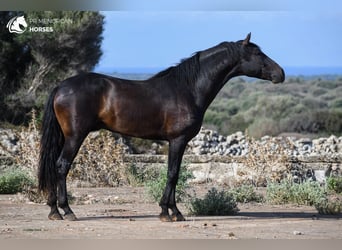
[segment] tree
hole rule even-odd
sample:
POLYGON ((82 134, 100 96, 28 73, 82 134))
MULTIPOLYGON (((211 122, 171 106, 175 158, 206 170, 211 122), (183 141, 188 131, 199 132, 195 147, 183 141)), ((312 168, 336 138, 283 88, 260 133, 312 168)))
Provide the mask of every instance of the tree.
MULTIPOLYGON (((101 47, 104 17, 98 12, 47 11, 41 12, 32 11, 23 13, 29 26, 26 32, 22 34, 11 34, 7 31, 3 38, 0 35, 0 43, 7 42, 9 48, 1 52, 2 56, 6 57, 13 54, 13 50, 19 51, 26 60, 17 61, 10 57, 7 61, 11 64, 11 69, 25 69, 14 79, 6 79, 3 84, 6 87, 13 85, 15 81, 18 86, 7 93, 8 95, 3 97, 7 109, 6 116, 0 117, 1 120, 9 119, 15 123, 19 123, 23 122, 22 117, 34 107, 39 109, 42 107, 46 97, 52 88, 62 80, 68 77, 84 71, 90 71, 97 63, 102 54, 101 47), (47 30, 53 32, 32 32, 29 27, 52 27, 47 30)), ((19 15, 18 14, 9 12, 0 16, 2 23, 7 22, 11 16, 19 15)), ((4 74, 8 74, 8 68, 4 74)))
POLYGON ((0 30, 1 28, 0 37, 0 90, 1 88, 0 97, 0 117, 2 121, 6 116, 7 112, 5 101, 6 97, 11 93, 15 92, 20 86, 19 82, 20 82, 19 78, 25 74, 26 68, 32 60, 32 56, 28 47, 24 47, 17 42, 12 34, 7 31, 6 27, 7 23, 11 18, 15 16, 22 15, 22 12, 0 12, 0 30))

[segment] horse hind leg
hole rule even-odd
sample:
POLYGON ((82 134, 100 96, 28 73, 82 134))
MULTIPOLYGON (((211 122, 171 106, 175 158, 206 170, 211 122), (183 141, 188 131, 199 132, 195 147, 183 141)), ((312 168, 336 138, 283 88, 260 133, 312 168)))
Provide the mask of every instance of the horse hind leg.
POLYGON ((50 206, 51 210, 48 216, 49 219, 52 220, 63 220, 63 218, 59 212, 57 206, 57 187, 49 191, 47 203, 50 206))
POLYGON ((72 163, 83 141, 86 136, 76 136, 66 139, 65 143, 60 156, 57 162, 57 172, 58 180, 57 184, 58 188, 57 187, 58 206, 64 210, 64 219, 72 221, 77 219, 75 215, 71 209, 68 202, 67 193, 66 178, 70 169, 72 163))
POLYGON ((66 160, 63 158, 61 158, 58 163, 58 206, 64 210, 64 214, 63 218, 70 221, 77 220, 77 219, 70 207, 68 203, 67 192, 66 181, 66 177, 70 169, 71 163, 66 160))

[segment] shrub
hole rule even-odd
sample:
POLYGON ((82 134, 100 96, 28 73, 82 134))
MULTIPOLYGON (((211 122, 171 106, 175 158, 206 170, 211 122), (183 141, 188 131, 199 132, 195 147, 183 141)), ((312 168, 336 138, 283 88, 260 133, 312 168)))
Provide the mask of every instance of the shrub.
POLYGON ((314 89, 312 93, 313 96, 316 97, 323 95, 327 93, 327 90, 319 88, 318 89, 314 89))
MULTIPOLYGON (((320 186, 318 182, 311 182, 307 181, 300 184, 294 183, 288 180, 285 180, 280 183, 269 183, 267 187, 266 200, 268 203, 275 204, 282 204, 291 203, 299 205, 307 205, 314 206, 319 214, 337 214, 341 213, 342 209, 342 201, 340 196, 334 195, 328 195, 325 188, 320 186)), ((328 189, 335 188, 334 181, 328 181, 327 185, 328 189)))
POLYGON ((223 129, 229 133, 227 134, 235 133, 233 132, 240 131, 244 131, 250 124, 250 122, 246 120, 244 116, 240 114, 239 114, 232 116, 233 117, 227 119, 226 121, 222 123, 221 129, 223 129))
POLYGON ((69 174, 69 178, 72 180, 78 180, 94 186, 117 186, 127 181, 124 174, 123 153, 123 148, 121 144, 117 142, 113 134, 109 131, 101 130, 101 131, 90 133, 82 145, 77 156, 74 161, 73 166, 69 174))
POLYGON ((299 205, 313 205, 320 202, 326 195, 325 190, 316 182, 311 182, 309 181, 298 184, 288 180, 283 180, 279 183, 271 183, 267 184, 266 199, 267 202, 273 204, 282 204, 291 203, 299 205))
POLYGON ((40 137, 39 130, 37 127, 37 114, 35 108, 31 112, 31 116, 32 118, 27 128, 26 127, 22 128, 18 135, 18 140, 20 148, 20 153, 15 155, 14 155, 17 165, 26 171, 32 178, 36 176, 37 167, 37 163, 39 158, 39 145, 40 137))
POLYGON ((333 215, 340 214, 342 211, 342 201, 340 198, 333 196, 329 196, 331 197, 327 197, 323 198, 319 201, 314 204, 316 209, 320 215, 321 214, 333 215))
POLYGON ((342 107, 342 99, 337 99, 335 100, 334 100, 331 106, 332 108, 341 109, 342 107))
POLYGON ((0 177, 0 194, 14 194, 23 190, 25 186, 30 186, 34 185, 34 181, 32 177, 26 172, 22 170, 18 169, 14 169, 16 170, 9 170, 3 173, 0 177))
MULTIPOLYGON (((152 199, 153 201, 158 202, 159 202, 163 194, 167 181, 167 167, 162 167, 159 174, 154 180, 147 181, 145 186, 146 188, 148 197, 152 199)), ((181 202, 179 201, 184 201, 185 198, 189 197, 186 190, 188 187, 188 180, 192 178, 193 178, 193 176, 191 172, 187 170, 187 166, 181 166, 178 181, 176 188, 176 201, 181 202)))
POLYGON ((337 193, 342 193, 342 176, 338 176, 340 177, 331 177, 327 178, 326 183, 328 191, 333 191, 337 193))
POLYGON ((251 185, 243 185, 234 188, 229 191, 229 192, 234 198, 237 202, 245 203, 252 202, 262 202, 263 200, 263 196, 261 195, 256 193, 253 186, 251 185))
POLYGON ((248 129, 253 137, 259 138, 265 135, 269 135, 273 136, 278 134, 280 133, 279 126, 279 120, 274 120, 274 119, 262 116, 253 121, 253 123, 249 124, 248 129))
POLYGON ((341 134, 342 128, 342 113, 341 111, 331 110, 333 111, 329 111, 326 119, 324 124, 325 126, 325 131, 331 134, 341 134))
POLYGON ((295 204, 302 205, 309 205, 311 206, 320 202, 322 198, 326 197, 326 193, 324 189, 325 188, 322 188, 318 182, 307 181, 299 184, 297 183, 293 183, 289 192, 290 192, 290 202, 295 204))
POLYGON ((241 176, 247 176, 243 182, 244 183, 251 183, 255 186, 266 186, 268 180, 273 182, 277 182, 281 180, 285 177, 290 174, 291 165, 288 161, 287 151, 293 147, 288 140, 283 140, 275 138, 266 138, 262 141, 257 141, 253 138, 249 137, 246 132, 246 141, 248 141, 248 155, 242 158, 242 162, 244 166, 243 170, 240 170, 238 174, 241 176))
POLYGON ((146 169, 138 168, 136 164, 130 164, 125 170, 125 176, 127 181, 129 185, 134 186, 140 186, 144 184, 144 182, 152 179, 156 177, 156 173, 155 173, 152 171, 148 171, 148 169, 146 169))
POLYGON ((290 195, 289 191, 291 188, 291 183, 288 181, 284 180, 279 183, 274 182, 270 182, 267 184, 266 195, 266 202, 272 204, 284 204, 288 203, 290 199, 290 195))
POLYGON ((233 195, 229 193, 222 191, 219 192, 217 189, 213 188, 209 190, 203 199, 196 198, 191 201, 189 209, 190 211, 189 213, 193 215, 207 215, 211 216, 216 215, 231 215, 236 214, 239 210, 237 207, 237 203, 233 195))

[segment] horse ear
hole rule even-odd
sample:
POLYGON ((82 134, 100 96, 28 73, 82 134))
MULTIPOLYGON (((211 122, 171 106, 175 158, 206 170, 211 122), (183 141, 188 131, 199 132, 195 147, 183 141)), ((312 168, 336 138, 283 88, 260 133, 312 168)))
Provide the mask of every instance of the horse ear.
POLYGON ((251 35, 251 33, 249 33, 242 43, 244 45, 248 45, 250 41, 251 35))

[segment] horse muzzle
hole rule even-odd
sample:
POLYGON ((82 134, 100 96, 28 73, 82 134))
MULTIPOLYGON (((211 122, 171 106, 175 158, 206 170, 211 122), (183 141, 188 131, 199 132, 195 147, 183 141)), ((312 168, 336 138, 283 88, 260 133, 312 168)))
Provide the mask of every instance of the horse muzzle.
POLYGON ((285 74, 283 69, 282 68, 278 68, 280 69, 278 70, 273 73, 272 72, 271 79, 272 83, 274 83, 275 84, 284 82, 285 78, 285 74))

